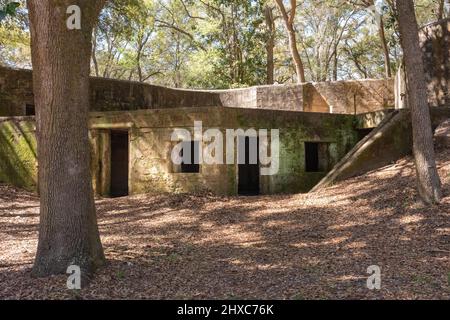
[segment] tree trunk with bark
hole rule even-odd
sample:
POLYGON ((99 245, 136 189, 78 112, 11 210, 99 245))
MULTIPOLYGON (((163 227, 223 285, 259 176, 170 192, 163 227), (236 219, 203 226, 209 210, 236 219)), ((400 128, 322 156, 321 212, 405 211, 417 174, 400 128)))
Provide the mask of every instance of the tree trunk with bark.
POLYGON ((385 33, 385 30, 384 23, 382 15, 380 18, 379 25, 379 34, 382 45, 384 55, 385 73, 386 78, 391 78, 392 76, 391 63, 390 58, 390 54, 385 33))
POLYGON ((284 21, 286 30, 288 34, 290 51, 294 62, 297 78, 297 83, 302 83, 306 82, 304 67, 301 57, 298 50, 296 34, 294 26, 294 21, 296 12, 296 8, 297 4, 296 0, 290 0, 291 5, 291 9, 289 15, 286 9, 282 0, 275 0, 281 13, 284 21))
POLYGON ((95 29, 93 33, 93 38, 92 57, 92 61, 94 68, 96 78, 100 76, 99 72, 99 68, 97 58, 97 38, 98 40, 97 33, 97 29, 95 29))
POLYGON ((333 69, 333 81, 337 81, 338 79, 338 56, 337 49, 334 53, 333 60, 334 58, 333 69))
POLYGON ((265 9, 265 18, 267 31, 268 35, 266 45, 266 61, 267 67, 266 71, 267 75, 266 84, 270 85, 274 85, 274 58, 275 36, 275 22, 273 14, 273 8, 266 4, 265 9))
POLYGON ((90 167, 90 148, 88 136, 89 98, 89 84, 90 62, 92 50, 92 32, 100 10, 104 4, 104 0, 62 0, 58 1, 42 0, 28 0, 31 35, 34 92, 37 111, 37 123, 40 205, 39 241, 33 271, 34 276, 45 276, 64 273, 71 264, 81 267, 83 278, 87 277, 105 261, 97 224, 90 167), (66 23, 68 17, 67 8, 72 5, 78 5, 81 10, 81 30, 68 30, 66 23))
POLYGON ((438 4, 438 8, 437 19, 439 21, 443 19, 444 19, 445 7, 445 0, 439 0, 438 4))
MULTIPOLYGON (((392 70, 391 65, 389 48, 386 37, 385 26, 382 13, 376 13, 376 17, 378 25, 378 32, 380 39, 383 51, 385 68, 385 74, 386 78, 392 78, 392 70)), ((350 3, 354 5, 361 6, 364 8, 374 8, 376 5, 374 0, 349 0, 350 3)), ((388 2, 390 5, 390 0, 388 2)))
POLYGON ((409 106, 411 111, 413 134, 413 149, 415 160, 419 193, 424 202, 430 204, 439 203, 442 198, 441 183, 436 166, 432 127, 431 124, 430 113, 427 96, 427 90, 423 57, 419 42, 418 27, 414 8, 414 4, 412 0, 396 0, 398 11, 398 19, 407 77, 407 90, 409 106))
POLYGON ((297 81, 298 83, 302 83, 306 82, 306 80, 304 68, 297 46, 295 30, 294 30, 293 26, 289 26, 288 28, 289 44, 291 53, 294 61, 297 77, 297 81))

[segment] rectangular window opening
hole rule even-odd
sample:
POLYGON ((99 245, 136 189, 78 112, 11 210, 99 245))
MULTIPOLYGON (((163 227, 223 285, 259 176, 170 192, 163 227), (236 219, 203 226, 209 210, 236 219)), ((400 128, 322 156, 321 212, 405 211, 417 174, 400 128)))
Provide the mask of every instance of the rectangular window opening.
POLYGON ((200 158, 200 150, 199 146, 200 146, 198 141, 183 141, 183 146, 181 151, 180 156, 183 160, 181 164, 180 169, 181 173, 200 173, 200 166, 199 162, 200 158), (186 156, 187 160, 183 158, 186 156))
POLYGON ((26 117, 27 116, 35 116, 35 106, 33 105, 27 104, 25 110, 26 117))
POLYGON ((329 143, 311 142, 305 142, 305 172, 327 172, 329 169, 329 143))

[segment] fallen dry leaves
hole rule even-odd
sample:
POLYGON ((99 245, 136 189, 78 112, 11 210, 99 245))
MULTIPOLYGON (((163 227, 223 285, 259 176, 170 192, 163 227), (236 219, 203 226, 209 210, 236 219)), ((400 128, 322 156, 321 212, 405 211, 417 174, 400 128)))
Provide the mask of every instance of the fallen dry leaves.
POLYGON ((439 153, 439 169, 444 185, 445 198, 441 205, 425 209, 417 200, 412 159, 405 159, 375 172, 349 180, 314 194, 228 198, 205 195, 182 195, 138 196, 120 199, 106 199, 97 201, 99 224, 104 248, 109 264, 100 270, 88 288, 76 293, 66 289, 66 275, 39 280, 31 278, 30 273, 37 243, 38 199, 33 195, 10 187, 0 186, 0 299, 11 299, 248 299, 450 299, 450 152, 447 145, 439 153), (382 269, 382 291, 371 291, 366 288, 367 267, 378 264, 382 269))

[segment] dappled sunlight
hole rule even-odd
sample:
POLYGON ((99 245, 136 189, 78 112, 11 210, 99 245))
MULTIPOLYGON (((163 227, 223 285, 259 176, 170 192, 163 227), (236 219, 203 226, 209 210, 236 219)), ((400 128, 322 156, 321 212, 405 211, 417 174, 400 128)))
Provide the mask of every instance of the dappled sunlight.
POLYGON ((450 234, 450 227, 448 228, 437 228, 436 231, 438 233, 446 234, 450 234))
MULTIPOLYGON (((450 207, 448 202, 450 175, 450 156, 446 151, 439 154, 439 164, 446 197, 441 205, 427 208, 417 201, 411 159, 402 160, 379 171, 345 181, 315 193, 308 194, 250 197, 217 197, 209 195, 145 195, 113 199, 98 199, 97 204, 99 227, 106 256, 110 264, 100 270, 91 287, 83 291, 83 296, 93 298, 107 296, 111 298, 227 298, 231 296, 246 298, 306 299, 317 298, 450 298, 447 276, 450 271, 450 207), (380 265, 383 276, 383 289, 378 292, 369 291, 365 286, 367 276, 366 269, 372 265, 380 265)), ((52 278, 47 284, 30 278, 29 271, 33 262, 37 241, 39 202, 34 195, 0 186, 0 238, 0 282, 8 284, 19 276, 25 285, 18 292, 22 298, 32 297, 25 286, 41 286, 42 290, 33 295, 71 297, 65 289, 65 276, 52 278)), ((0 296, 5 297, 9 295, 0 288, 0 296)))
POLYGON ((416 224, 424 220, 425 219, 423 216, 417 215, 409 215, 411 216, 406 216, 396 220, 399 225, 403 225, 416 224))
POLYGON ((303 242, 292 244, 293 247, 300 248, 312 248, 316 247, 332 245, 336 245, 348 240, 350 238, 348 237, 338 237, 340 238, 335 238, 327 240, 328 241, 318 242, 303 242))
POLYGON ((328 228, 330 231, 335 230, 343 230, 357 227, 365 225, 367 225, 367 223, 363 222, 357 223, 359 222, 353 221, 350 222, 341 224, 329 226, 328 228))
POLYGON ((362 249, 367 247, 367 243, 364 241, 357 241, 346 244, 341 248, 348 249, 362 249))
POLYGON ((343 275, 345 276, 340 276, 333 279, 334 281, 339 282, 343 282, 345 283, 351 281, 361 281, 362 283, 368 278, 363 276, 349 275, 343 275))

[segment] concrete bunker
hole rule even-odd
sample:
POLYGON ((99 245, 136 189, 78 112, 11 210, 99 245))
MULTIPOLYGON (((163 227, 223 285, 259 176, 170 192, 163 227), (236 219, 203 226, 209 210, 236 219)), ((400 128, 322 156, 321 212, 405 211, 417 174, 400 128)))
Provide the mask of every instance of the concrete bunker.
MULTIPOLYGON (((395 122, 388 134, 378 137, 372 131, 390 115, 402 92, 397 90, 394 96, 394 79, 325 82, 280 86, 264 86, 234 90, 204 91, 171 89, 133 82, 98 78, 91 78, 90 83, 90 140, 92 147, 93 186, 97 196, 118 196, 147 193, 187 193, 207 190, 219 195, 296 193, 311 191, 363 138, 377 138, 370 151, 358 158, 357 166, 339 177, 356 174, 410 151, 410 128, 403 122, 395 122), (280 148, 279 171, 269 176, 260 174, 261 166, 249 159, 249 149, 255 138, 247 138, 243 154, 246 159, 242 165, 196 163, 197 142, 191 140, 182 150, 191 150, 191 159, 177 166, 172 163, 170 152, 174 144, 170 138, 174 128, 183 128, 193 133, 195 121, 201 121, 205 130, 218 129, 222 132, 231 129, 280 130, 280 148)), ((0 156, 0 183, 7 183, 37 191, 37 172, 34 97, 32 87, 32 71, 0 68, 0 156)), ((423 47, 429 72, 430 105, 448 105, 448 44, 442 45, 447 37, 450 24, 448 20, 424 29, 423 47), (434 42, 434 34, 442 28, 447 28, 443 36, 434 42), (435 82, 443 77, 446 81, 437 89, 435 82), (446 71, 441 74, 435 75, 436 66, 446 71), (440 103, 432 104, 437 95, 440 103)), ((434 115, 441 108, 432 108, 434 115)))

